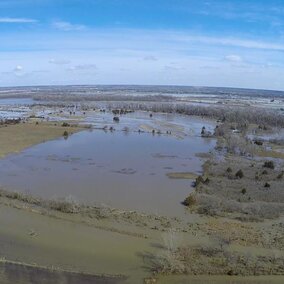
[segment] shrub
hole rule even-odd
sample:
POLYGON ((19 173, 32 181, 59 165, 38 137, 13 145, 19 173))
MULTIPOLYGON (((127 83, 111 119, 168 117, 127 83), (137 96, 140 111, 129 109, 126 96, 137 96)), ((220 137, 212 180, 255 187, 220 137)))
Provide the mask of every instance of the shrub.
POLYGON ((279 175, 278 173, 277 179, 282 179, 284 175, 284 171, 282 171, 279 175))
POLYGON ((263 166, 264 168, 268 168, 273 169, 275 168, 274 162, 272 161, 265 161, 264 165, 263 166))
POLYGON ((175 231, 171 229, 167 232, 163 234, 162 233, 162 237, 164 245, 164 249, 163 253, 154 258, 152 262, 153 268, 152 268, 154 272, 172 274, 180 274, 185 273, 185 266, 180 253, 181 238, 176 231, 175 231))
POLYGON ((266 188, 270 188, 270 185, 267 181, 264 186, 266 188))
MULTIPOLYGON (((151 104, 142 103, 138 102, 130 102, 133 98, 133 96, 123 96, 123 103, 119 101, 119 107, 129 109, 136 110, 150 111, 151 113, 156 112, 173 113, 175 112, 181 114, 190 115, 194 115, 213 118, 219 121, 226 121, 230 123, 238 123, 238 125, 246 125, 249 123, 260 125, 260 129, 267 128, 268 125, 273 126, 284 127, 284 117, 275 111, 265 111, 259 112, 259 108, 253 106, 248 112, 247 109, 248 108, 221 106, 212 107, 191 105, 185 104, 163 103, 159 100, 166 98, 163 96, 155 96, 155 100, 153 102, 153 96, 147 96, 138 98, 141 100, 148 101, 152 101, 151 104), (126 102, 127 99, 129 102, 126 102)), ((114 108, 118 107, 117 101, 116 103, 109 103, 109 107, 114 108)), ((103 100, 114 100, 113 96, 108 97, 104 96, 103 100)), ((102 98, 96 96, 96 100, 102 100, 102 98)), ((116 100, 120 99, 118 97, 116 100)))
POLYGON ((204 184, 209 184, 210 180, 209 178, 206 178, 204 182, 204 184))
POLYGON ((264 170, 262 173, 262 175, 267 175, 268 174, 267 170, 264 170))
POLYGON ((243 171, 240 169, 235 175, 236 177, 241 179, 242 178, 244 177, 243 171))
POLYGON ((71 196, 68 197, 62 200, 52 200, 48 202, 48 207, 51 209, 65 213, 73 213, 71 214, 79 213, 80 211, 80 206, 78 202, 71 196))
POLYGON ((241 191, 241 192, 243 195, 246 194, 246 189, 244 187, 241 191))
POLYGON ((188 207, 194 206, 196 203, 196 197, 192 194, 190 195, 183 201, 183 205, 187 206, 188 207))
POLYGON ((199 186, 198 185, 205 182, 202 176, 198 176, 195 181, 195 186, 199 186))
POLYGON ((228 134, 224 136, 225 138, 225 147, 224 147, 227 151, 227 152, 235 155, 246 156, 254 156, 255 151, 255 147, 251 142, 250 140, 238 135, 234 134, 228 134))
POLYGON ((228 172, 226 173, 232 173, 232 171, 231 167, 228 167, 226 171, 228 172))
POLYGON ((70 124, 66 122, 63 122, 62 125, 62 127, 70 127, 70 124))
POLYGON ((263 142, 259 140, 255 140, 254 143, 255 144, 259 146, 262 146, 263 144, 263 142))

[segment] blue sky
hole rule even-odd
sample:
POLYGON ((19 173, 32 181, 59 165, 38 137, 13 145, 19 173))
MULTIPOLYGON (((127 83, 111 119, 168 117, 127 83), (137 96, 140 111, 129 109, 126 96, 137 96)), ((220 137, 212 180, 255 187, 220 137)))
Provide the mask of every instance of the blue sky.
POLYGON ((227 0, 85 0, 0 0, 0 86, 66 84, 154 84, 222 86, 275 89, 284 90, 284 0, 249 0, 245 1, 227 0))

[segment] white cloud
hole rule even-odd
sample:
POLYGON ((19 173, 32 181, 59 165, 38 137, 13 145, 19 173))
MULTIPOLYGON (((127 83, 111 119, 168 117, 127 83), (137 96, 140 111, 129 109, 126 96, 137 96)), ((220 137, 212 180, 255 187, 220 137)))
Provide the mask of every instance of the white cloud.
POLYGON ((243 60, 241 56, 232 54, 233 55, 229 55, 225 56, 225 59, 226 61, 238 63, 243 62, 243 60))
POLYGON ((14 72, 21 72, 23 69, 24 68, 20 65, 18 65, 14 68, 14 72))
POLYGON ((146 55, 143 59, 146 61, 157 61, 158 60, 155 56, 149 55, 147 57, 146 55))
POLYGON ((50 64, 63 65, 69 64, 70 62, 69 60, 61 59, 55 59, 53 58, 49 60, 49 62, 50 64))
POLYGON ((186 69, 183 67, 171 65, 168 65, 164 66, 164 71, 181 71, 186 69))
POLYGON ((0 34, 1 49, 0 56, 0 72, 11 72, 3 77, 1 85, 16 85, 51 84, 55 82, 61 84, 169 84, 227 86, 279 89, 284 89, 284 82, 280 80, 284 75, 284 59, 282 50, 284 51, 284 39, 266 40, 258 41, 253 38, 222 37, 205 35, 199 35, 187 32, 110 29, 88 29, 82 32, 70 32, 63 34, 54 32, 48 33, 42 38, 42 34, 24 32, 16 37, 12 35, 0 34), (19 64, 25 68, 16 73, 22 75, 15 76, 13 67, 19 64), (35 73, 32 70, 46 70, 50 72, 35 73), (62 64, 61 68, 53 68, 52 64, 62 64), (17 51, 6 51, 17 45, 17 51), (273 64, 268 66, 268 62, 273 64), (247 74, 245 79, 243 74, 247 74))
POLYGON ((63 31, 80 31, 86 29, 86 26, 77 24, 73 24, 69 22, 63 21, 56 21, 52 23, 52 26, 57 29, 63 31))
POLYGON ((94 64, 82 64, 80 65, 72 66, 66 70, 70 71, 80 71, 95 70, 97 69, 97 66, 94 64))
POLYGON ((8 72, 8 73, 12 73, 14 75, 18 77, 20 77, 26 74, 24 71, 24 70, 23 66, 19 65, 15 66, 15 67, 12 72, 8 72))
POLYGON ((189 35, 189 36, 183 33, 179 34, 176 33, 172 34, 172 39, 177 40, 183 42, 197 42, 210 45, 214 45, 231 46, 243 48, 254 49, 273 50, 280 51, 284 51, 284 43, 273 43, 261 41, 245 39, 235 38, 231 38, 217 37, 201 36, 189 35))
POLYGON ((16 18, 4 17, 0 17, 0 23, 36 23, 37 21, 38 20, 27 18, 16 18))

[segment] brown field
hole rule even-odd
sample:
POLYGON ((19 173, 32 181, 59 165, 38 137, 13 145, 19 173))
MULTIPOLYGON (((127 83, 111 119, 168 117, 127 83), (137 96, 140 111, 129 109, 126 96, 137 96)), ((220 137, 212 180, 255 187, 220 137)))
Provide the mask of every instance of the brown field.
POLYGON ((36 144, 42 143, 46 141, 55 139, 63 136, 64 130, 71 134, 79 131, 85 128, 76 125, 68 127, 62 127, 62 123, 40 122, 36 125, 36 121, 29 121, 29 122, 12 125, 1 125, 0 130, 0 158, 2 158, 9 154, 19 152, 26 148, 30 147, 36 144))

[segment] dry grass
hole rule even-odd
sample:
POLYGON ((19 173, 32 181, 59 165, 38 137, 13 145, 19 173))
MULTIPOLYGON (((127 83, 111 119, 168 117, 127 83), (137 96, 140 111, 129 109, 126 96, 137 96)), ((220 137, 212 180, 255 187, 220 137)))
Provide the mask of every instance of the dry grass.
POLYGON ((256 154, 257 156, 265 158, 271 158, 280 159, 284 159, 284 153, 282 152, 277 151, 273 150, 267 150, 261 149, 256 152, 256 154))
POLYGON ((4 126, 0 127, 0 158, 2 158, 9 154, 22 151, 24 149, 43 142, 61 137, 64 130, 68 130, 68 133, 73 133, 82 130, 82 127, 73 126, 67 127, 63 129, 59 124, 54 123, 40 122, 37 124, 31 121, 32 122, 20 123, 20 124, 4 126))
POLYGON ((166 176, 172 179, 188 179, 193 180, 197 178, 197 175, 193 173, 187 172, 171 172, 173 173, 169 173, 165 174, 168 175, 166 176))
MULTIPOLYGON (((274 169, 269 168, 263 169, 264 161, 250 160, 243 157, 228 156, 224 161, 207 163, 207 167, 204 176, 209 177, 210 182, 196 182, 196 188, 195 197, 196 205, 195 207, 200 214, 223 216, 227 216, 241 220, 248 221, 260 221, 264 219, 273 219, 278 217, 284 215, 284 200, 283 181, 282 168, 280 164, 274 169), (242 179, 239 174, 240 169, 243 172, 242 179), (268 188, 267 184, 271 185, 268 188)), ((188 203, 184 202, 185 206, 188 203)), ((200 179, 204 179, 202 176, 200 179)))

